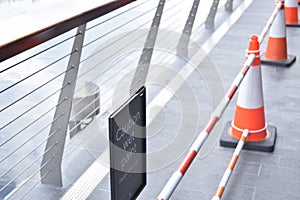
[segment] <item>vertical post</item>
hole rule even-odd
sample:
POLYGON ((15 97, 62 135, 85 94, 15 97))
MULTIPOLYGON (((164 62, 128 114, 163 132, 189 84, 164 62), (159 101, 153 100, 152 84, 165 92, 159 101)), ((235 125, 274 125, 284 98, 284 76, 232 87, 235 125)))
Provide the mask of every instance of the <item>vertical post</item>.
POLYGON ((227 0, 227 1, 225 5, 225 10, 231 12, 233 11, 233 0, 227 0))
POLYGON ((209 29, 213 29, 214 27, 214 22, 216 13, 218 8, 219 2, 219 0, 214 0, 212 5, 210 9, 210 11, 205 22, 205 28, 209 29))
POLYGON ((63 86, 58 101, 58 105, 55 112, 54 119, 58 119, 53 121, 50 131, 45 150, 45 153, 43 157, 41 166, 45 166, 41 170, 41 177, 46 177, 42 179, 42 183, 50 184, 55 186, 62 187, 62 179, 61 166, 66 136, 71 110, 76 81, 82 49, 84 37, 86 27, 86 23, 78 27, 76 36, 73 44, 71 57, 70 56, 67 68, 63 82, 63 86), (56 146, 48 150, 48 149, 54 145, 56 146))
POLYGON ((130 94, 131 96, 135 94, 145 83, 147 76, 149 67, 151 60, 156 39, 158 32, 161 19, 165 3, 165 0, 160 0, 154 17, 152 22, 151 27, 148 33, 146 41, 136 70, 130 88, 130 94))
POLYGON ((200 2, 200 0, 194 0, 193 4, 188 17, 180 39, 177 46, 177 55, 179 55, 187 57, 188 55, 188 46, 194 23, 197 12, 200 2))

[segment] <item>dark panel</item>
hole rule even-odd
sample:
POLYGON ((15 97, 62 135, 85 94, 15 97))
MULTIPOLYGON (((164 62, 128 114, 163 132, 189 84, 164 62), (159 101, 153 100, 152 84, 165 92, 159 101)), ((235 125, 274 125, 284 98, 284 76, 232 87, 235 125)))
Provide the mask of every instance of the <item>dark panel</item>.
POLYGON ((109 117, 110 161, 111 195, 111 199, 116 200, 125 200, 136 199, 146 184, 146 110, 145 87, 142 87, 131 99, 109 117))

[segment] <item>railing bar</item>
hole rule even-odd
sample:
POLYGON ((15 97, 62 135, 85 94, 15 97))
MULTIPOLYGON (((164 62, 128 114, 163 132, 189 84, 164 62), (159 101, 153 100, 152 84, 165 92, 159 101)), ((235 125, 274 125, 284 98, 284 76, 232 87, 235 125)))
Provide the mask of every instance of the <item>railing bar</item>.
POLYGON ((144 4, 150 2, 148 1, 149 0, 145 1, 133 7, 128 9, 128 10, 122 12, 116 15, 114 15, 114 16, 99 23, 92 26, 85 30, 88 31, 89 31, 89 30, 98 26, 105 23, 106 22, 111 20, 124 14, 124 13, 128 13, 127 12, 132 10, 144 4))
MULTIPOLYGON (((136 60, 132 60, 132 61, 128 63, 122 68, 120 69, 122 70, 126 68, 131 64, 135 62, 136 62, 136 60)), ((174 21, 172 20, 172 24, 171 22, 168 26, 165 27, 167 28, 174 24, 174 23, 175 22, 179 19, 181 18, 179 17, 174 20, 174 21)), ((109 91, 110 91, 109 87, 107 90, 102 93, 100 97, 102 97, 109 91)), ((69 129, 70 132, 76 128, 80 125, 81 125, 81 123, 79 124, 71 129, 70 131, 69 129)), ((97 74, 99 75, 96 75, 94 79, 90 80, 92 81, 98 78, 101 74, 97 74)), ((80 91, 80 90, 85 87, 83 85, 81 88, 77 89, 76 93, 77 92, 80 91)), ((70 142, 66 144, 66 147, 70 145, 71 145, 71 144, 73 140, 70 141, 70 142)), ((117 73, 115 73, 111 78, 117 75, 117 73)), ((110 100, 106 100, 104 103, 104 104, 108 102, 110 100)), ((181 10, 180 8, 178 12, 182 12, 182 8, 181 10)), ((180 24, 175 27, 176 28, 180 26, 180 24)), ((98 107, 93 111, 91 113, 98 109, 98 107)), ((168 18, 167 21, 170 21, 170 18, 168 18)), ((132 52, 128 55, 130 55, 135 52, 132 52)), ((121 62, 121 60, 117 62, 117 63, 121 62)), ((104 73, 106 72, 102 72, 100 73, 104 73)), ((64 158, 66 157, 68 156, 64 156, 64 158)), ((73 106, 76 105, 75 103, 73 106)), ((178 5, 177 3, 176 5, 178 5)), ((162 38, 161 40, 163 40, 162 38)), ((138 55, 137 57, 139 57, 138 55)), ((171 59, 170 57, 169 59, 171 59)), ((94 66, 93 68, 95 68, 94 66)), ((96 66, 97 68, 97 65, 96 66)))
MULTIPOLYGON (((5 200, 11 199, 12 196, 17 193, 20 189, 21 188, 27 183, 28 183, 31 178, 32 180, 32 177, 36 175, 41 169, 41 167, 40 167, 35 171, 37 172, 35 172, 26 179, 19 184, 16 188, 5 197, 5 200)), ((22 195, 20 199, 22 199, 38 185, 51 171, 49 170, 46 174, 41 177, 40 180, 36 181, 36 182, 27 192, 22 195)), ((52 159, 48 159, 50 160, 45 163, 49 164, 47 163, 49 162, 54 158, 50 158, 52 159)))
POLYGON ((0 112, 1 112, 7 109, 21 100, 25 98, 35 92, 43 87, 49 83, 56 79, 60 76, 64 74, 70 70, 72 69, 70 68, 54 77, 41 85, 30 92, 26 94, 20 98, 16 100, 10 104, 1 109, 0 112))
MULTIPOLYGON (((136 62, 136 60, 132 60, 132 61, 128 63, 122 68, 120 69, 123 70, 129 66, 131 64, 135 62, 136 62)), ((71 118, 72 120, 75 117, 84 110, 85 110, 85 108, 95 102, 95 99, 94 101, 82 109, 81 111, 71 118)), ((117 72, 114 74, 109 78, 107 79, 110 79, 117 75, 119 73, 117 72)), ((102 96, 107 93, 110 89, 108 89, 103 93, 100 95, 102 96)), ((97 75, 94 79, 90 80, 92 81, 98 78, 101 74, 97 75)), ((75 106, 76 105, 82 101, 83 101, 82 99, 81 101, 77 101, 73 106, 75 106)), ((84 88, 85 85, 82 86, 82 87, 75 91, 77 92, 83 88, 84 88)), ((123 60, 119 60, 116 64, 121 62, 123 60)), ((103 72, 100 73, 104 73, 110 69, 108 69, 103 72)), ((128 56, 134 53, 135 52, 131 52, 128 56)), ((177 19, 174 21, 177 21, 178 17, 177 19)), ((103 82, 105 83, 109 82, 107 81, 108 82, 103 82)), ((177 28, 179 26, 178 24, 177 28)), ((167 27, 169 27, 168 25, 167 27)))
MULTIPOLYGON (((82 77, 89 72, 96 68, 97 68, 100 63, 98 63, 95 65, 90 69, 79 75, 77 78, 78 79, 82 77)), ((117 41, 121 40, 123 38, 116 40, 105 47, 98 51, 94 54, 89 57, 90 58, 95 55, 102 51, 104 49, 108 47, 112 44, 116 42, 117 41)), ((105 62, 105 61, 114 56, 114 54, 111 55, 103 60, 101 63, 105 62)), ((84 85, 77 89, 76 89, 75 93, 79 91, 85 87, 85 85, 84 85)), ((102 74, 106 73, 107 71, 111 69, 112 68, 105 70, 98 75, 99 77, 102 74)), ((126 36, 136 31, 138 29, 134 30, 124 35, 126 36)), ((152 21, 153 20, 149 20, 149 21, 144 24, 143 24, 140 26, 138 28, 143 26, 152 21)), ((82 101, 79 101, 72 105, 74 106, 81 102, 82 101)), ((97 75, 95 78, 90 81, 92 81, 98 78, 97 75)), ((129 64, 125 67, 121 69, 124 69, 129 66, 129 64)), ((171 8, 173 8, 177 6, 179 4, 176 4, 176 5, 171 8)), ((179 18, 181 17, 177 18, 176 17, 175 23, 179 18)), ((129 44, 133 41, 137 40, 135 39, 128 43, 129 44)), ((128 55, 128 56, 134 53, 134 51, 128 55)), ((82 62, 86 61, 88 58, 84 60, 80 62, 82 62)), ((126 44, 125 46, 121 50, 126 48, 126 44)), ((134 61, 132 62, 130 62, 130 64, 134 62, 136 62, 134 61)), ((168 28, 169 26, 165 27, 168 28)), ((173 23, 169 24, 172 25, 172 24, 173 23)), ((118 63, 122 61, 117 62, 118 63)))
POLYGON ((55 44, 35 54, 27 58, 22 60, 23 61, 18 62, 11 66, 5 69, 1 70, 0 69, 0 73, 2 73, 22 63, 35 57, 36 56, 41 54, 63 43, 77 36, 75 35, 73 36, 72 36, 66 39, 62 40, 62 41, 55 44))
MULTIPOLYGON (((93 54, 82 60, 80 63, 84 62, 93 56, 94 56, 100 52, 104 49, 105 49, 111 45, 112 44, 122 39, 122 38, 119 39, 114 41, 109 44, 93 54)), ((147 21, 146 22, 139 26, 135 29, 129 32, 124 35, 125 36, 129 35, 137 30, 142 27, 151 22, 152 22, 152 19, 151 19, 147 21)), ((170 9, 173 9, 179 5, 180 4, 176 4, 172 6, 165 12, 172 10, 170 9)), ((101 35, 99 38, 95 39, 95 41, 103 37, 101 35)), ((151 10, 152 12, 155 8, 156 10, 156 7, 151 10)), ((84 46, 83 47, 87 46, 87 44, 84 46)))
POLYGON ((23 113, 21 114, 17 117, 12 120, 0 128, 0 130, 4 129, 5 128, 12 123, 17 120, 21 117, 23 116, 38 106, 44 102, 49 99, 61 90, 67 86, 69 85, 67 83, 66 85, 57 90, 48 96, 46 97, 42 100, 27 110, 23 113))
POLYGON ((2 143, 0 144, 0 148, 1 147, 7 143, 18 135, 32 125, 38 121, 43 117, 49 113, 55 108, 59 105, 63 103, 66 99, 62 99, 64 100, 60 102, 56 105, 51 108, 47 111, 41 115, 36 119, 30 123, 28 124, 23 128, 15 134, 8 139, 2 143))
MULTIPOLYGON (((33 161, 19 173, 4 186, 0 189, 0 192, 3 192, 4 188, 5 189, 13 182, 19 177, 26 171, 36 163, 37 161, 43 157, 43 155, 52 149, 57 143, 56 143, 50 147, 46 150, 44 154, 41 155, 38 157, 33 161)), ((49 162, 51 160, 50 158, 49 162)))
MULTIPOLYGON (((3 173, 0 176, 1 179, 4 176, 19 164, 26 158, 36 150, 44 143, 50 138, 58 131, 60 130, 58 129, 54 131, 53 131, 50 136, 49 136, 43 141, 28 153, 25 155, 17 162, 11 167, 3 173)), ((45 152, 42 156, 46 153, 47 152, 45 152)))
MULTIPOLYGON (((70 120, 74 119, 77 116, 81 113, 89 106, 93 104, 97 99, 94 100, 87 105, 77 113, 76 114, 75 116, 72 116, 70 120)), ((120 69, 123 70, 129 66, 133 63, 137 61, 136 60, 132 60, 132 61, 128 63, 122 68, 120 69)), ((109 90, 110 92, 110 88, 109 88, 106 90, 102 93, 101 93, 100 97, 107 93, 109 90)), ((107 79, 111 79, 119 73, 117 72, 110 77, 107 79)), ((76 102, 73 106, 74 106, 83 101, 83 99, 81 100, 76 102)), ((99 77, 99 75, 97 76, 93 79, 90 81, 92 81, 97 78, 99 77)), ((76 91, 78 91, 84 87, 85 85, 83 86, 76 91)), ((117 62, 117 63, 121 62, 121 60, 117 62)), ((109 82, 107 81, 108 82, 103 82, 105 83, 109 82)), ((109 101, 104 102, 106 103, 109 101)), ((131 54, 134 52, 130 53, 131 54)))
POLYGON ((72 52, 62 57, 57 60, 56 60, 48 65, 47 65, 44 67, 40 69, 35 72, 24 78, 23 78, 15 83, 0 91, 0 94, 15 86, 24 81, 39 73, 40 72, 41 72, 46 69, 52 66, 56 63, 64 59, 69 56, 73 53, 75 52, 72 52))
MULTIPOLYGON (((141 17, 142 17, 146 14, 150 13, 151 12, 157 8, 157 6, 154 7, 147 11, 142 13, 143 14, 139 15, 136 17, 130 20, 115 28, 106 33, 95 39, 84 45, 82 46, 85 47, 104 37, 112 33, 128 24, 136 20, 141 17)), ((176 5, 174 7, 178 5, 176 3, 176 5)))
MULTIPOLYGON (((80 125, 83 123, 80 123, 68 131, 70 132, 74 130, 80 125)), ((132 61, 126 65, 121 70, 126 68, 132 63, 136 61, 137 60, 134 60, 132 61)), ((102 96, 103 98, 104 94, 105 94, 109 91, 110 91, 109 87, 107 90, 102 93, 100 97, 102 96)), ((65 145, 65 148, 69 146, 74 140, 70 140, 70 142, 65 145)), ((63 160, 68 157, 69 153, 68 155, 66 154, 64 154, 63 160)), ((94 111, 91 112, 91 113, 97 110, 100 107, 96 107, 94 111)), ((106 104, 109 100, 107 100, 103 103, 101 104, 106 104)), ((116 73, 111 77, 113 77, 118 74, 116 73)), ((169 57, 169 61, 170 60, 173 58, 169 57)), ((170 24, 169 26, 166 27, 169 27, 171 25, 172 25, 174 24, 170 24)), ((93 79, 99 78, 98 77, 97 75, 96 78, 93 79)), ((75 150, 76 147, 72 148, 75 150)), ((179 24, 176 28, 180 26, 179 24)), ((137 58, 141 56, 136 56, 137 58)), ((116 87, 114 86, 116 85, 112 86, 112 87, 116 87)), ((175 22, 177 20, 176 18, 175 22)), ((166 61, 165 58, 164 61, 166 61)), ((163 58, 162 56, 161 58, 163 58)))
POLYGON ((9 157, 17 151, 23 146, 29 142, 31 140, 42 132, 49 126, 54 122, 60 118, 62 116, 60 116, 56 118, 49 123, 41 129, 35 134, 24 142, 24 143, 20 145, 7 155, 5 157, 0 160, 0 163, 7 159, 9 157))
MULTIPOLYGON (((36 188, 37 185, 52 171, 48 170, 40 179, 41 180, 37 181, 36 182, 27 192, 22 195, 20 199, 22 200, 26 196, 35 188, 36 188)), ((33 176, 37 174, 41 169, 41 168, 40 166, 39 170, 36 171, 33 176)), ((51 159, 47 162, 44 164, 49 164, 47 163, 53 159, 53 158, 51 159)), ((25 180, 28 182, 30 179, 25 180)))
MULTIPOLYGON (((93 56, 94 56, 99 53, 104 49, 105 49, 114 43, 122 39, 124 38, 122 38, 117 40, 116 40, 106 46, 93 54, 85 59, 81 61, 81 63, 84 62, 93 56)), ((78 80, 80 78, 89 72, 97 67, 100 63, 98 63, 95 65, 90 69, 78 76, 78 80)), ((150 20, 145 23, 141 25, 136 29, 124 35, 125 36, 126 36, 131 34, 140 28, 148 23, 149 23, 153 20, 150 20)), ((113 56, 114 55, 112 55, 108 57, 101 62, 104 62, 113 56)), ((178 6, 178 4, 174 5, 176 6, 171 7, 169 10, 172 8, 173 10, 173 8, 178 6)), ((77 92, 81 89, 84 87, 82 87, 75 91, 77 92)), ((101 73, 104 73, 109 70, 111 69, 108 69, 101 73)), ((124 48, 120 49, 121 50, 125 49, 127 45, 125 45, 124 48)), ((177 18, 176 17, 175 23, 179 18, 181 17, 177 18)), ((130 42, 126 44, 130 44, 130 43, 135 40, 133 40, 130 42)), ((128 55, 130 55, 135 52, 132 52, 128 55)), ((165 27, 167 28, 170 26, 165 27)), ((169 24, 172 25, 172 24, 173 23, 169 24)))
MULTIPOLYGON (((70 118, 70 122, 71 121, 90 106, 91 105, 95 103, 98 99, 94 99, 93 101, 86 105, 78 112, 73 116, 70 118)), ((86 119, 99 108, 99 106, 96 108, 85 118, 83 119, 86 119)), ((111 91, 111 88, 108 88, 100 97, 107 93, 109 91, 111 91)), ((136 61, 134 60, 132 61, 123 68, 123 69, 127 67, 132 63, 136 61)), ((80 123, 77 127, 77 125, 70 130, 71 131, 73 130, 80 125, 80 123)), ((118 74, 116 72, 114 75, 110 77, 110 79, 114 77, 114 76, 118 74)), ((108 100, 104 102, 104 104, 108 102, 110 100, 108 100)), ((117 83, 111 87, 114 88, 117 83)), ((122 94, 126 94, 126 91, 122 93, 122 94)), ((82 99, 81 101, 77 101, 79 102, 83 101, 82 99)), ((129 82, 132 80, 127 81, 129 82)))

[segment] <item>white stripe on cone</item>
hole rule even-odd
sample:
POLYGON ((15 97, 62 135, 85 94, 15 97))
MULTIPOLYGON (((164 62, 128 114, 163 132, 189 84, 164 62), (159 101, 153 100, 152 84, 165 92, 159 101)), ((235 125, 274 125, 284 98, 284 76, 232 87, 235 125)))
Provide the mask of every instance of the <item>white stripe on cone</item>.
POLYGON ((297 7, 298 5, 298 1, 296 0, 285 0, 284 6, 287 7, 297 7))
POLYGON ((286 36, 285 18, 285 14, 283 9, 279 11, 270 29, 269 37, 278 38, 285 38, 286 36))
POLYGON ((263 98, 262 94, 263 94, 262 84, 261 71, 260 66, 256 66, 254 67, 250 67, 250 68, 242 83, 241 82, 237 103, 237 105, 243 108, 254 109, 262 107, 264 105, 263 98))

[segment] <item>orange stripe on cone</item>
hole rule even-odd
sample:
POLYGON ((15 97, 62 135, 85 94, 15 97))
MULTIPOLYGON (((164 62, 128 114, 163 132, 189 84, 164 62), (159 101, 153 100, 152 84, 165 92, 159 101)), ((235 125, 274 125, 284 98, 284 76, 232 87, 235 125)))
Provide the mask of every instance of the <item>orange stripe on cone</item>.
POLYGON ((286 24, 298 24, 298 8, 297 6, 295 7, 285 7, 285 14, 286 24))
POLYGON ((272 60, 285 60, 288 58, 287 53, 287 47, 286 38, 277 38, 269 37, 268 41, 267 50, 265 54, 265 58, 272 60))
POLYGON ((285 0, 284 4, 285 8, 285 21, 288 26, 293 26, 295 27, 300 25, 299 23, 298 16, 298 4, 297 0, 285 0))
POLYGON ((251 130, 254 131, 263 129, 265 126, 265 122, 264 107, 259 108, 255 109, 251 109, 243 108, 237 105, 236 107, 236 111, 233 124, 236 127, 238 127, 238 131, 236 128, 232 127, 231 132, 232 136, 237 139, 241 139, 242 133, 239 129, 248 129, 250 132, 249 136, 247 137, 246 141, 260 141, 265 139, 267 135, 266 129, 260 132, 259 132, 251 134, 251 130))

